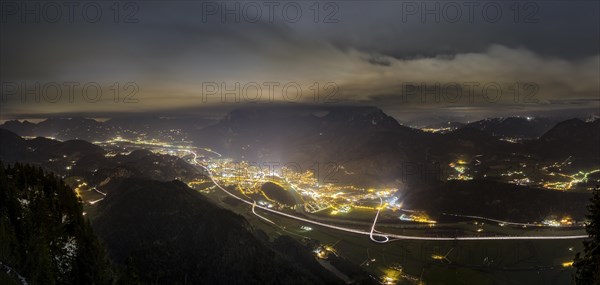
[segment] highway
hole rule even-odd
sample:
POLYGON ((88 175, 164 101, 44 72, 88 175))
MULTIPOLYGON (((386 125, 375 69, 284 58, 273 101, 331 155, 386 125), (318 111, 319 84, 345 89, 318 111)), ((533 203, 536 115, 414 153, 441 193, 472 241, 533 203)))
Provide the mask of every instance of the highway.
MULTIPOLYGON (((285 217, 307 223, 345 232, 369 236, 372 241, 379 243, 386 243, 390 241, 390 238, 397 240, 411 240, 434 241, 475 241, 498 240, 557 240, 580 239, 588 238, 587 235, 546 236, 498 236, 480 237, 472 236, 450 237, 411 236, 376 232, 374 229, 381 207, 378 211, 370 231, 366 231, 357 229, 338 226, 324 223, 304 218, 299 217, 286 213, 255 204, 237 196, 227 190, 216 181, 210 169, 198 162, 196 153, 190 150, 194 155, 194 160, 195 164, 203 168, 208 174, 212 182, 223 192, 236 199, 253 207, 252 210, 256 215, 255 208, 259 208, 266 211, 285 217), (373 237, 378 237, 383 240, 377 240, 373 237)), ((272 223, 273 221, 267 220, 272 223)))

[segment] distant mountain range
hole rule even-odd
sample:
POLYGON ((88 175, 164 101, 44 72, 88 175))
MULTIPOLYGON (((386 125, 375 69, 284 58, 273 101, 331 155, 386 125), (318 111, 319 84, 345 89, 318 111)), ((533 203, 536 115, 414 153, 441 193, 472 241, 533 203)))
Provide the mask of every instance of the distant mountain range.
POLYGON ((83 140, 73 140, 62 142, 42 137, 38 137, 34 139, 24 139, 12 132, 4 129, 0 129, 0 142, 3 146, 0 149, 0 158, 9 162, 13 161, 41 163, 45 161, 50 161, 54 159, 60 159, 68 157, 71 160, 76 160, 88 155, 104 155, 105 149, 83 140))
POLYGON ((494 118, 482 120, 466 124, 461 128, 472 128, 480 130, 494 136, 522 139, 536 139, 548 131, 560 121, 558 120, 548 118, 526 117, 508 117, 506 118, 494 118))
POLYGON ((21 136, 35 137, 39 136, 44 137, 52 137, 61 140, 66 140, 81 139, 89 141, 102 141, 119 136, 126 138, 134 138, 142 134, 159 139, 180 141, 187 138, 180 133, 190 133, 215 122, 211 119, 195 118, 193 121, 185 118, 173 118, 144 116, 142 117, 124 117, 114 118, 103 122, 93 119, 78 117, 70 117, 66 118, 58 117, 49 118, 36 124, 28 121, 11 120, 4 123, 0 127, 4 129, 9 130, 21 136))
POLYGON ((361 185, 380 185, 404 183, 412 186, 414 178, 398 179, 409 168, 421 168, 436 164, 446 165, 460 157, 470 157, 481 156, 485 159, 499 161, 518 154, 526 156, 536 156, 540 163, 569 158, 586 163, 599 164, 600 152, 596 145, 600 131, 600 120, 585 122, 575 119, 576 123, 563 122, 554 126, 550 119, 513 118, 486 120, 466 125, 448 133, 430 133, 400 125, 376 107, 335 106, 325 107, 254 108, 233 111, 216 124, 204 128, 191 139, 199 146, 208 146, 230 157, 256 162, 298 163, 306 169, 315 164, 324 165, 330 163, 344 167, 336 173, 336 180, 361 185), (506 138, 533 138, 527 140, 508 142, 506 138), (574 139, 571 134, 579 134, 574 139))
POLYGON ((89 182, 100 187, 112 187, 113 183, 129 177, 151 177, 156 180, 163 181, 179 180, 186 181, 203 176, 202 172, 175 156, 156 154, 146 150, 137 150, 126 155, 106 156, 106 151, 102 148, 86 141, 78 140, 59 141, 40 137, 33 139, 24 139, 8 130, 0 129, 0 159, 6 163, 23 162, 41 166, 45 169, 61 175, 82 176, 89 182))
MULTIPOLYGON (((329 157, 333 159, 343 157, 350 160, 335 178, 342 178, 344 172, 375 166, 366 176, 363 172, 347 175, 348 180, 340 179, 341 184, 353 180, 366 181, 376 176, 384 163, 397 169, 384 169, 402 191, 402 196, 407 206, 426 210, 434 215, 439 215, 442 208, 454 213, 473 214, 492 209, 488 207, 479 208, 471 206, 493 203, 501 206, 492 215, 497 218, 530 221, 545 217, 558 210, 582 219, 584 210, 580 205, 587 203, 588 193, 563 193, 488 181, 479 176, 472 182, 447 182, 435 173, 435 168, 421 170, 412 165, 410 170, 404 169, 408 165, 393 159, 401 154, 410 157, 419 149, 431 157, 452 157, 460 152, 465 153, 488 152, 493 159, 485 160, 481 155, 482 165, 506 164, 499 150, 505 147, 505 151, 520 151, 526 155, 539 156, 562 152, 571 155, 590 156, 589 160, 579 160, 579 165, 586 161, 597 168, 598 161, 591 158, 590 153, 581 150, 595 148, 598 137, 589 136, 598 131, 598 121, 592 122, 573 120, 558 125, 539 139, 520 144, 513 144, 499 140, 481 131, 470 128, 460 129, 445 135, 434 135, 392 124, 388 126, 396 131, 382 130, 377 127, 358 128, 363 135, 356 138, 357 144, 340 144, 336 153, 329 157), (393 150, 385 144, 395 136, 398 143, 405 143, 401 134, 405 134, 408 139, 419 139, 422 135, 432 142, 423 142, 410 150, 393 150), (373 136, 380 139, 378 147, 365 149, 362 143, 374 142, 373 136), (438 149, 425 150, 423 145, 445 144, 438 149), (527 203, 533 201, 548 201, 534 207, 527 203), (588 134, 588 140, 574 139, 583 133, 588 134), (370 152, 374 157, 356 155, 352 153, 370 152), (454 191, 462 192, 461 197, 471 197, 465 200, 453 195, 454 191), (369 134, 369 128, 374 128, 373 134, 369 134), (469 203, 479 199, 480 203, 469 203), (497 199, 503 196, 501 204, 497 199), (549 209, 545 205, 553 205, 549 209), (489 190, 479 191, 484 188, 489 190)), ((118 192, 123 182, 129 179, 150 179, 166 182, 174 180, 189 181, 205 178, 204 173, 177 157, 157 154, 142 149, 134 151, 126 155, 106 156, 103 149, 90 143, 79 140, 61 142, 44 138, 24 139, 11 132, 0 129, 0 159, 5 162, 26 162, 33 163, 58 174, 83 177, 88 183, 109 194, 118 192)), ((341 140, 351 140, 350 136, 357 133, 336 130, 336 134, 330 136, 329 140, 345 135, 341 140)), ((289 198, 277 196, 276 189, 265 189, 276 198, 285 200, 289 198)), ((334 142, 314 140, 315 144, 323 143, 326 147, 333 147, 334 142)), ((313 155, 317 155, 326 148, 317 147, 313 155)), ((255 136, 256 140, 261 143, 263 136, 255 136)), ((257 124, 247 119, 244 124, 257 124)), ((424 158, 421 165, 431 162, 424 158)), ((570 161, 578 162, 571 156, 570 161)), ((292 138, 285 143, 293 143, 292 138)), ((264 143, 262 147, 272 147, 264 143)), ((319 135, 311 139, 323 137, 319 135)))
MULTIPOLYGON (((216 123, 206 125, 207 121, 196 123, 178 119, 150 119, 143 121, 109 120, 103 123, 88 119, 50 119, 37 124, 9 121, 0 127, 28 135, 51 134, 64 138, 81 137, 114 137, 116 133, 134 135, 124 130, 139 129, 146 137, 156 138, 147 131, 153 128, 159 140, 171 141, 175 138, 170 135, 176 133, 178 138, 188 140, 198 147, 209 147, 228 157, 258 163, 292 164, 301 166, 301 170, 316 170, 319 179, 324 182, 339 182, 365 186, 412 185, 427 182, 432 177, 417 177, 407 174, 417 168, 421 169, 439 165, 443 167, 462 157, 472 158, 477 156, 482 163, 494 164, 511 159, 516 154, 527 157, 533 157, 540 163, 549 163, 570 158, 577 165, 594 166, 600 161, 600 120, 586 122, 576 119, 555 123, 553 119, 520 117, 482 120, 465 125, 447 133, 431 133, 404 126, 378 108, 357 106, 299 106, 286 107, 258 107, 234 110, 216 123), (164 133, 158 130, 180 130, 164 133)), ((9 158, 27 157, 32 152, 40 152, 30 141, 24 142, 14 138, 14 134, 7 134, 15 148, 4 155, 9 158)), ((86 166, 100 165, 103 160, 99 149, 86 166)))

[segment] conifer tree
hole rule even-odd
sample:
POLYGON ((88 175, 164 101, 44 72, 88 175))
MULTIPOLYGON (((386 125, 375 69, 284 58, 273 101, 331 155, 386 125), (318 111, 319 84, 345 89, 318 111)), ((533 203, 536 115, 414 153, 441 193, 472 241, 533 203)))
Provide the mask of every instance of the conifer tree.
POLYGON ((584 249, 583 256, 578 252, 576 256, 574 265, 576 268, 576 284, 581 285, 593 284, 596 285, 600 284, 600 188, 596 185, 588 210, 589 212, 587 216, 589 221, 585 228, 590 238, 584 241, 584 249))

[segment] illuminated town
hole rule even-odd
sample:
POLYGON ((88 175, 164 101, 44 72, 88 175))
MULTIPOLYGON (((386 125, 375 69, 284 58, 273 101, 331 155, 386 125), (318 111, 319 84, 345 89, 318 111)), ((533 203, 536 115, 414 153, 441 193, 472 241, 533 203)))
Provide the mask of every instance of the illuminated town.
POLYGON ((547 164, 541 164, 530 159, 523 160, 516 159, 512 164, 495 166, 491 169, 482 169, 481 164, 480 157, 475 157, 472 162, 461 159, 449 163, 449 168, 446 180, 473 180, 474 176, 481 173, 483 178, 490 179, 523 186, 534 186, 546 189, 566 191, 578 190, 583 191, 588 190, 592 190, 595 184, 600 183, 600 169, 589 169, 581 170, 573 169, 569 160, 547 164))
MULTIPOLYGON (((400 198, 402 196, 398 188, 364 188, 333 183, 320 183, 313 170, 297 172, 298 167, 287 167, 283 164, 240 161, 225 158, 208 148, 196 148, 188 142, 181 142, 176 144, 163 142, 156 139, 125 139, 119 136, 109 140, 94 142, 108 150, 107 156, 126 155, 137 149, 146 149, 158 154, 177 156, 194 165, 194 154, 202 153, 201 160, 211 172, 218 183, 226 187, 232 187, 249 201, 254 201, 259 205, 292 213, 298 211, 319 216, 338 217, 344 219, 353 219, 355 213, 368 213, 367 217, 375 214, 377 210, 384 209, 387 216, 394 215, 398 221, 431 225, 438 223, 422 210, 405 208, 400 198), (268 182, 276 185, 284 192, 267 194, 262 187, 268 182), (378 201, 380 197, 384 200, 381 206, 378 201)), ((553 190, 571 190, 579 183, 588 182, 590 176, 599 173, 598 169, 585 172, 581 171, 573 175, 559 173, 549 170, 559 167, 561 162, 540 168, 539 172, 570 180, 563 182, 535 182, 527 177, 524 170, 499 172, 498 179, 508 179, 507 182, 519 185, 534 185, 553 190)), ((472 180, 469 160, 457 159, 449 164, 448 180, 472 180)), ((78 195, 83 195, 85 200, 92 205, 102 200, 104 196, 96 188, 77 178, 76 189, 78 195)), ((571 218, 553 216, 540 221, 531 221, 530 226, 567 227, 577 225, 571 218)), ((216 187, 210 184, 208 179, 186 181, 189 186, 207 194, 217 191, 216 187)), ((499 226, 507 225, 506 221, 498 221, 499 226)), ((65 167, 67 171, 71 169, 73 161, 65 167)), ((479 164, 475 158, 475 168, 479 164)), ((521 167, 530 171, 532 169, 521 167)))
MULTIPOLYGON (((137 150, 145 149, 159 155, 178 157, 190 164, 205 168, 207 176, 185 181, 192 188, 208 196, 220 200, 221 187, 228 189, 245 201, 262 209, 258 213, 253 205, 250 212, 263 221, 287 232, 302 236, 316 232, 315 227, 304 222, 294 227, 286 222, 276 224, 265 210, 269 209, 282 213, 294 215, 303 214, 317 221, 324 219, 332 219, 332 228, 336 222, 369 220, 375 217, 372 225, 374 230, 379 214, 383 212, 389 224, 391 217, 398 223, 424 225, 428 228, 445 227, 422 210, 405 208, 401 199, 403 190, 396 188, 366 188, 338 183, 320 183, 313 169, 302 172, 295 171, 299 167, 288 167, 275 163, 258 163, 225 158, 220 154, 208 148, 198 148, 187 142, 168 143, 155 139, 125 139, 120 136, 109 140, 94 142, 107 150, 106 158, 126 156, 137 150)), ((503 228, 509 227, 526 229, 531 228, 561 228, 570 229, 582 227, 581 221, 576 221, 567 215, 557 215, 549 216, 544 220, 525 223, 495 220, 490 218, 444 214, 448 216, 459 217, 466 221, 474 221, 469 231, 476 235, 493 238, 503 228)), ((105 184, 91 185, 82 177, 67 175, 78 164, 64 156, 65 161, 53 158, 49 163, 65 165, 63 169, 68 173, 64 177, 66 182, 73 187, 76 196, 85 202, 83 215, 96 211, 94 207, 108 195, 97 188, 105 184)), ((421 275, 407 273, 400 263, 382 265, 377 258, 370 257, 360 265, 370 270, 381 284, 426 284, 421 275)), ((545 175, 570 179, 562 184, 547 182, 541 186, 555 190, 572 190, 580 183, 588 182, 600 170, 580 171, 573 175, 564 174, 559 172, 563 164, 557 163, 542 168, 539 172, 545 175)), ((473 180, 474 172, 481 163, 479 155, 472 160, 461 158, 450 162, 447 180, 473 180)), ((339 245, 335 242, 315 244, 313 252, 314 257, 327 267, 329 262, 343 257, 347 250, 338 249, 339 245)), ((538 185, 525 176, 531 169, 521 162, 519 170, 508 170, 496 172, 499 179, 509 179, 507 182, 519 185, 538 185)), ((442 264, 453 264, 452 248, 445 252, 430 254, 428 258, 442 264)), ((563 261, 559 266, 567 268, 572 267, 573 261, 563 261)), ((387 237, 378 232, 383 241, 371 236, 372 241, 387 242, 387 237)))

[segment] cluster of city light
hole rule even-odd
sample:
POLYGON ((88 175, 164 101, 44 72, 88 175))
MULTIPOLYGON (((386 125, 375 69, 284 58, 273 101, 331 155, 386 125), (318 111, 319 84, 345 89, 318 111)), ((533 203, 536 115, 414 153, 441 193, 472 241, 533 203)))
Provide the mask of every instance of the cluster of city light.
MULTIPOLYGON (((320 183, 311 171, 300 172, 284 167, 276 169, 269 165, 259 165, 243 161, 239 162, 229 159, 207 159, 207 166, 214 174, 216 180, 224 186, 234 186, 244 195, 257 200, 260 199, 280 210, 291 206, 281 204, 267 196, 261 189, 262 185, 268 181, 280 185, 283 189, 288 189, 296 194, 305 212, 310 213, 317 213, 329 209, 329 214, 334 215, 346 214, 351 212, 355 209, 378 210, 372 205, 372 200, 381 197, 392 199, 398 190, 389 188, 377 189, 372 188, 368 189, 347 185, 339 185, 331 183, 320 183)), ((394 203, 385 205, 390 208, 394 208, 398 205, 394 203)))
POLYGON ((457 128, 449 127, 442 127, 438 128, 421 128, 422 131, 432 133, 446 133, 454 130, 457 128))
POLYGON ((413 212, 415 213, 407 214, 401 214, 399 218, 400 220, 405 221, 415 222, 422 223, 433 224, 438 223, 434 220, 430 219, 428 215, 424 212, 413 212))
POLYGON ((135 148, 146 149, 155 153, 172 155, 182 157, 189 154, 189 151, 194 149, 190 142, 181 141, 181 144, 176 144, 165 142, 155 139, 144 139, 143 136, 138 136, 135 140, 123 138, 119 136, 109 139, 105 141, 97 141, 93 143, 110 150, 117 147, 118 151, 108 151, 105 156, 110 157, 116 156, 117 154, 126 155, 131 152, 124 149, 131 145, 135 148))
POLYGON ((450 163, 449 166, 454 169, 456 173, 449 176, 447 180, 471 180, 474 178, 467 174, 468 169, 469 170, 467 161, 462 160, 458 160, 450 163))
POLYGON ((405 273, 402 267, 398 265, 383 269, 384 274, 381 276, 380 283, 386 285, 392 285, 399 284, 402 280, 402 284, 408 284, 425 285, 421 278, 416 277, 405 273))
MULTIPOLYGON (((535 180, 528 177, 525 171, 527 164, 519 163, 523 170, 510 170, 500 174, 506 182, 518 185, 530 185, 535 184, 547 189, 567 191, 574 189, 578 184, 587 183, 590 179, 590 175, 600 172, 600 169, 596 169, 587 171, 582 170, 578 171, 574 174, 568 174, 560 173, 573 162, 571 156, 563 161, 553 163, 549 165, 541 167, 540 171, 544 174, 554 178, 544 181, 544 179, 540 180, 535 180)), ((462 159, 458 159, 448 164, 448 166, 455 171, 447 176, 447 180, 471 180, 474 178, 469 174, 470 166, 468 161, 462 159)), ((475 160, 475 165, 481 164, 479 160, 475 160)), ((486 173, 483 177, 487 177, 486 173)))
MULTIPOLYGON (((528 178, 524 172, 525 171, 508 171, 506 172, 501 174, 502 177, 507 177, 511 179, 512 180, 508 180, 508 183, 510 183, 518 185, 530 185, 532 181, 528 178)), ((526 167, 526 164, 522 164, 522 167, 526 167)))
POLYGON ((574 261, 567 261, 569 262, 564 262, 560 265, 562 265, 562 267, 569 268, 567 267, 572 267, 574 263, 574 261))
POLYGON ((553 218, 549 218, 542 221, 542 225, 554 227, 569 226, 573 226, 575 223, 571 217, 566 216, 559 220, 553 218))
POLYGON ((73 177, 75 182, 68 184, 73 187, 73 191, 75 192, 76 197, 80 199, 84 202, 90 205, 93 205, 103 200, 106 195, 106 193, 100 191, 95 187, 90 185, 81 178, 77 178, 73 177), (100 195, 98 199, 94 200, 89 199, 92 198, 86 193, 90 193, 94 192, 100 195))
MULTIPOLYGON (((367 189, 351 186, 344 186, 329 184, 319 184, 311 173, 300 173, 286 169, 276 172, 272 169, 261 169, 255 165, 253 166, 246 162, 238 162, 228 159, 208 160, 208 168, 215 172, 215 178, 225 186, 233 186, 245 196, 259 195, 252 198, 262 197, 256 202, 260 205, 268 208, 283 209, 287 207, 270 198, 260 188, 266 182, 273 182, 279 184, 286 184, 299 195, 305 211, 309 213, 316 213, 330 208, 329 215, 343 215, 351 212, 355 209, 374 211, 385 209, 408 211, 403 209, 396 194, 398 189, 377 189, 371 188, 367 189), (381 198, 385 198, 386 202, 379 206, 374 205, 372 201, 381 198)), ((433 225, 437 222, 429 218, 425 212, 410 211, 410 213, 401 215, 401 220, 433 225)))
POLYGON ((582 171, 578 171, 577 173, 572 175, 568 175, 564 174, 551 172, 550 175, 553 176, 558 176, 563 177, 570 180, 569 181, 553 182, 547 182, 543 184, 544 188, 556 190, 569 190, 573 189, 576 185, 580 183, 584 183, 588 182, 589 175, 600 172, 600 169, 596 169, 591 171, 586 172, 582 171))
POLYGON ((505 141, 511 143, 517 143, 521 141, 521 139, 517 138, 505 137, 500 138, 501 141, 505 141))
MULTIPOLYGON (((141 138, 134 140, 125 139, 119 136, 103 141, 93 142, 109 151, 104 155, 107 157, 113 157, 117 155, 126 155, 131 153, 132 149, 147 149, 155 153, 163 154, 167 154, 180 157, 184 157, 190 154, 195 148, 188 144, 176 145, 169 143, 159 141, 155 139, 149 140, 145 140, 141 138)), ((76 196, 82 198, 82 194, 85 192, 95 192, 103 196, 107 194, 100 191, 95 187, 91 187, 79 178, 75 180, 79 183, 73 186, 76 196)), ((62 160, 68 164, 63 168, 67 171, 71 171, 75 165, 76 161, 72 160, 68 160, 67 156, 63 154, 62 160)), ((190 186, 201 183, 210 182, 210 180, 199 180, 190 182, 190 186)), ((93 205, 105 198, 102 197, 96 200, 88 200, 86 203, 93 205)), ((47 162, 56 162, 61 161, 61 158, 50 158, 47 162)), ((64 179, 70 175, 63 175, 64 179)), ((93 172, 98 171, 95 168, 93 172)))
MULTIPOLYGON (((476 236, 444 237, 422 236, 410 236, 387 233, 375 232, 374 229, 380 210, 378 210, 370 231, 363 230, 335 225, 297 216, 280 211, 256 205, 256 202, 251 202, 236 195, 228 190, 218 183, 211 171, 207 166, 198 162, 197 155, 194 153, 193 163, 206 171, 214 184, 224 193, 237 200, 252 206, 252 211, 258 208, 277 215, 289 218, 306 223, 340 231, 369 236, 373 241, 375 237, 382 238, 385 240, 378 242, 383 243, 393 240, 418 240, 441 241, 462 241, 489 240, 560 240, 583 239, 588 238, 588 235, 571 235, 549 236, 490 236, 482 237, 476 236)), ((381 198, 379 203, 382 203, 381 198)))
POLYGON ((322 245, 313 250, 313 251, 318 258, 321 259, 327 259, 331 254, 336 255, 337 255, 337 252, 333 246, 327 245, 322 245))
POLYGON ((397 279, 393 277, 388 276, 384 276, 382 282, 383 280, 383 284, 388 285, 393 285, 397 283, 397 279))
MULTIPOLYGON (((75 193, 78 198, 79 198, 83 197, 81 195, 82 188, 85 188, 87 185, 87 183, 85 182, 81 183, 79 183, 74 189, 75 193)), ((77 179, 77 182, 81 182, 81 179, 77 179)))

